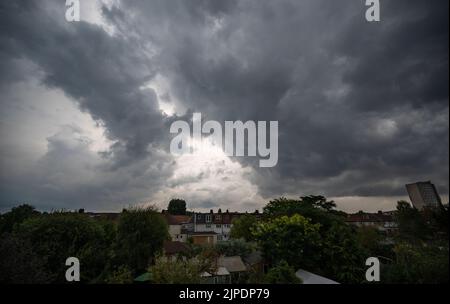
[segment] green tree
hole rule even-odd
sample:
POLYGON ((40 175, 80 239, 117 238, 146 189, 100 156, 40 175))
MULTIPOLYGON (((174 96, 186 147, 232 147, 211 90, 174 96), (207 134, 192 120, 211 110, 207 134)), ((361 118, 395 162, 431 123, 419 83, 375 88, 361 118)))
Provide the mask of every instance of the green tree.
POLYGON ((249 214, 245 214, 233 220, 233 226, 232 226, 230 234, 231 238, 237 239, 241 238, 247 241, 251 241, 253 240, 252 229, 255 225, 257 222, 257 218, 254 216, 249 214))
POLYGON ((302 280, 296 276, 295 271, 286 261, 281 261, 279 264, 269 270, 264 279, 265 283, 272 284, 301 284, 302 280))
POLYGON ((397 205, 397 211, 395 217, 396 221, 398 225, 401 238, 411 241, 415 241, 424 240, 431 235, 430 226, 429 228, 427 224, 425 219, 422 215, 417 209, 412 207, 408 202, 404 201, 399 201, 397 205))
POLYGON ((449 280, 449 254, 448 247, 439 246, 421 245, 414 245, 405 242, 401 242, 396 245, 394 249, 395 255, 395 262, 384 266, 381 273, 383 274, 382 279, 383 283, 400 283, 423 284, 444 283, 448 284, 449 280))
POLYGON ((168 212, 173 215, 185 215, 186 213, 186 203, 184 200, 180 199, 171 199, 168 206, 168 212))
POLYGON ((10 233, 13 231, 14 226, 21 224, 22 222, 31 217, 40 214, 32 205, 24 204, 13 208, 8 212, 4 214, 0 215, 0 235, 7 232, 10 233))
POLYGON ((320 266, 314 271, 343 283, 361 283, 364 279, 364 267, 367 256, 366 252, 358 241, 355 228, 343 223, 334 222, 331 228, 322 236, 322 246, 321 251, 317 253, 320 257, 321 261, 320 266))
POLYGON ((247 242, 242 239, 232 239, 228 241, 218 242, 216 245, 216 249, 219 254, 227 256, 239 256, 244 257, 248 255, 253 251, 255 250, 255 248, 254 244, 247 242))
POLYGON ((368 226, 358 227, 356 236, 359 243, 363 247, 367 250, 369 254, 376 255, 377 255, 379 250, 380 245, 381 241, 382 243, 383 237, 378 229, 374 227, 373 227, 368 226))
POLYGON ((285 215, 290 216, 295 214, 299 214, 309 219, 314 223, 320 223, 322 231, 329 229, 334 222, 343 222, 344 217, 342 212, 334 210, 336 204, 332 201, 328 201, 325 197, 321 196, 310 195, 302 197, 298 200, 288 199, 283 197, 270 201, 263 209, 264 218, 271 218, 285 215))
POLYGON ((108 275, 104 281, 105 283, 110 284, 129 284, 133 283, 133 275, 129 268, 127 266, 121 265, 123 266, 119 266, 119 268, 113 271, 108 275))
POLYGON ((51 283, 51 275, 46 269, 46 260, 37 255, 29 242, 9 233, 4 233, 0 239, 0 284, 36 284, 51 283))
POLYGON ((123 211, 120 216, 117 230, 116 253, 116 258, 115 263, 119 265, 127 265, 134 275, 145 271, 156 254, 162 250, 164 240, 167 240, 169 237, 167 224, 161 215, 152 207, 146 208, 133 208, 123 211))
POLYGON ((312 224, 310 220, 300 215, 296 214, 292 216, 282 216, 263 222, 259 222, 253 230, 254 236, 261 248, 266 258, 274 264, 284 259, 290 265, 296 267, 317 267, 320 261, 319 255, 321 244, 321 238, 319 232, 320 224, 312 224))
POLYGON ((32 249, 35 254, 45 262, 45 269, 52 275, 52 282, 66 282, 65 277, 66 266, 65 262, 68 257, 77 257, 83 267, 81 274, 81 281, 88 282, 93 280, 100 275, 104 268, 106 263, 110 244, 105 241, 105 233, 102 227, 99 223, 83 214, 73 213, 56 212, 35 217, 31 217, 15 228, 14 232, 18 237, 31 244, 32 249))
POLYGON ((205 267, 201 259, 175 259, 164 257, 158 257, 156 260, 154 265, 150 267, 149 272, 151 273, 152 283, 161 284, 197 284, 201 283, 201 273, 204 271, 205 267))

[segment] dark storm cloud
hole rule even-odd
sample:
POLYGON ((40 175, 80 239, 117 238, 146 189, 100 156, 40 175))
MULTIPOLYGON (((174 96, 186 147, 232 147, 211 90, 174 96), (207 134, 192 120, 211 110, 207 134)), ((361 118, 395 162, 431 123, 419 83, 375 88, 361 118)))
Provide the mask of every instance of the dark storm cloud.
MULTIPOLYGON (((261 192, 268 195, 314 191, 319 191, 331 195, 404 195, 403 183, 429 178, 437 183, 443 192, 448 192, 448 1, 382 1, 382 23, 369 23, 364 19, 365 7, 362 1, 240 1, 219 15, 200 5, 194 11, 187 9, 192 3, 188 1, 158 2, 156 11, 152 2, 124 3, 125 8, 136 13, 135 23, 142 36, 146 36, 163 50, 159 60, 171 80, 180 100, 189 108, 219 120, 271 119, 280 121, 280 156, 277 169, 271 170, 258 170, 254 180, 260 185, 261 192), (147 28, 156 29, 147 34, 147 28)), ((255 165, 250 159, 243 162, 255 165)))
MULTIPOLYGON (((259 169, 253 159, 238 158, 241 163, 255 168, 250 179, 257 184, 262 195, 269 197, 286 194, 295 195, 317 193, 333 196, 385 196, 404 195, 404 183, 431 179, 443 193, 448 193, 448 0, 402 0, 381 1, 381 23, 366 23, 364 1, 343 0, 221 1, 193 0, 154 1, 121 1, 118 6, 103 7, 103 15, 118 33, 112 36, 99 27, 88 23, 67 24, 62 17, 63 2, 14 1, 1 4, 0 66, 12 72, 0 74, 0 82, 17 81, 23 73, 13 61, 24 56, 43 69, 45 85, 59 88, 78 102, 80 107, 105 126, 108 137, 116 143, 103 155, 114 160, 105 166, 114 171, 124 165, 123 179, 108 181, 111 189, 130 176, 143 175, 135 164, 146 160, 166 167, 162 176, 170 175, 171 158, 155 153, 155 147, 167 148, 169 141, 167 127, 176 117, 166 117, 158 110, 158 97, 152 89, 140 90, 141 86, 159 73, 170 83, 170 94, 165 94, 164 99, 175 106, 178 115, 188 118, 193 111, 202 112, 204 119, 227 120, 279 120, 279 165, 271 169, 259 169)), ((156 188, 164 185, 154 172, 143 177, 156 188)), ((58 191, 61 197, 77 197, 68 187, 58 191)), ((194 203, 205 208, 215 205, 207 200, 194 203)), ((57 151, 56 141, 49 141, 50 151, 57 151)), ((142 187, 140 179, 129 189, 142 187)), ((103 184, 93 184, 90 193, 103 184)))
POLYGON ((14 57, 26 56, 39 65, 45 72, 44 82, 47 86, 60 88, 79 102, 81 109, 88 111, 95 119, 105 124, 109 136, 125 149, 130 158, 135 159, 145 155, 148 144, 160 137, 163 124, 163 118, 159 110, 154 92, 150 88, 144 91, 139 89, 154 73, 148 59, 142 54, 145 50, 139 48, 139 44, 132 38, 123 39, 110 36, 100 27, 83 22, 72 24, 64 20, 65 2, 57 1, 36 2, 24 1, 17 1, 3 4, 2 22, 8 30, 2 32, 2 39, 5 43, 3 49, 14 50, 14 57))
MULTIPOLYGON (((105 209, 114 208, 121 204, 135 202, 148 196, 150 192, 161 186, 160 182, 170 176, 172 162, 169 156, 157 151, 161 139, 169 135, 165 132, 165 118, 160 111, 153 90, 140 87, 153 76, 152 64, 145 55, 145 50, 136 38, 111 36, 98 26, 83 22, 70 24, 64 20, 65 1, 15 1, 2 3, 0 11, 1 27, 0 31, 2 67, 1 80, 4 85, 30 77, 39 77, 47 87, 59 89, 78 102, 80 109, 90 114, 92 118, 105 127, 107 137, 114 142, 108 151, 99 155, 92 154, 84 143, 67 144, 74 132, 64 132, 64 137, 49 137, 45 156, 23 176, 14 177, 15 168, 11 167, 6 159, 2 159, 2 170, 4 174, 2 186, 2 204, 9 204, 21 201, 54 204, 64 207, 91 206, 95 208, 101 206, 105 209), (40 69, 40 75, 26 75, 21 69, 20 63, 25 59, 31 61, 40 69), (93 173, 96 178, 91 180, 93 173)), ((2 106, 11 97, 3 95, 2 106)))

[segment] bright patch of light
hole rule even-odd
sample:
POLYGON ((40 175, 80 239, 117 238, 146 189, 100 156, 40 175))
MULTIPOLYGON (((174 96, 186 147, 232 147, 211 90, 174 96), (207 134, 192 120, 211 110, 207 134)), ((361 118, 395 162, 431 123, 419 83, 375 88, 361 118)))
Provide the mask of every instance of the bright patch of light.
POLYGON ((140 88, 142 90, 149 89, 149 88, 153 90, 157 96, 159 108, 164 114, 170 116, 176 113, 180 114, 176 112, 175 104, 180 104, 176 99, 171 93, 169 81, 164 77, 160 74, 158 74, 150 81, 140 88))
POLYGON ((227 156, 221 148, 213 145, 210 139, 204 138, 201 144, 197 142, 191 142, 190 144, 196 147, 194 153, 177 156, 175 158, 176 163, 174 172, 171 178, 167 181, 168 186, 157 193, 152 197, 152 201, 158 203, 161 208, 165 208, 168 201, 172 198, 179 197, 185 199, 191 207, 197 211, 207 211, 212 206, 219 208, 237 211, 251 211, 260 207, 264 204, 264 200, 258 193, 258 187, 250 182, 248 178, 253 169, 250 167, 244 167, 238 162, 234 162, 227 156), (206 208, 202 203, 206 201, 210 202, 206 208))
POLYGON ((98 25, 104 29, 108 34, 113 35, 115 31, 113 26, 107 23, 106 23, 101 10, 102 6, 110 7, 116 2, 113 0, 90 0, 86 1, 80 1, 80 17, 81 21, 82 21, 98 25))

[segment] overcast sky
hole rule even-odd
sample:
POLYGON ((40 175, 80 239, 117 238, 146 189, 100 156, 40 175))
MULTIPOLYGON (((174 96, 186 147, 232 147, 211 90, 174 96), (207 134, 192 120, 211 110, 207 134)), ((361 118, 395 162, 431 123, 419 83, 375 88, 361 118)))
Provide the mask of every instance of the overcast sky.
POLYGON ((381 0, 381 22, 366 22, 363 0, 151 0, 147 1, 81 0, 81 22, 70 23, 65 21, 65 0, 0 1, 0 212, 24 201, 45 210, 59 208, 117 212, 129 204, 150 203, 165 208, 170 197, 186 198, 190 209, 252 210, 260 208, 272 198, 319 194, 335 199, 345 211, 393 209, 398 199, 407 199, 404 184, 430 179, 447 201, 449 177, 449 63, 448 0, 381 0), (172 156, 169 151, 171 121, 192 118, 192 112, 201 112, 205 120, 254 120, 279 121, 279 159, 276 168, 259 168, 257 159, 229 157, 214 147, 199 155, 172 156))

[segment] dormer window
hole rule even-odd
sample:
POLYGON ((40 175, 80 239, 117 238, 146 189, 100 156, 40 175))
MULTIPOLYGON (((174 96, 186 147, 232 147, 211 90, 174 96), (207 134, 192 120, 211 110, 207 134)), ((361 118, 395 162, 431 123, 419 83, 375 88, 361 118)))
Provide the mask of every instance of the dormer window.
POLYGON ((206 222, 211 222, 211 215, 207 214, 209 215, 206 215, 206 222))

